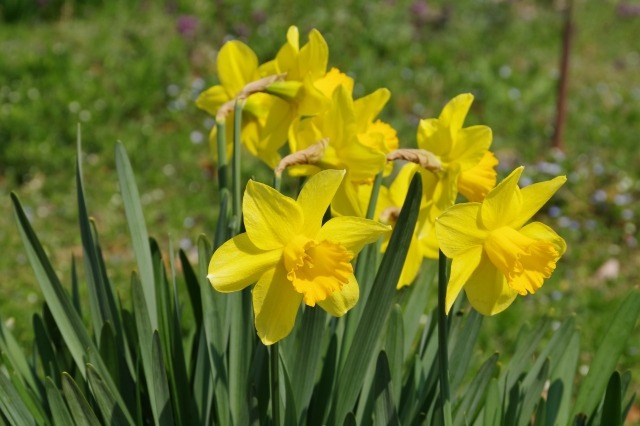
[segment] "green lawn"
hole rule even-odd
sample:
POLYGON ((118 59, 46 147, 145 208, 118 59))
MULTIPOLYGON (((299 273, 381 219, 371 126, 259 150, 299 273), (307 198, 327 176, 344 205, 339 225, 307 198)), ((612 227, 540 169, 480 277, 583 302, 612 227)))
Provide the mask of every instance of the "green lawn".
MULTIPOLYGON (((414 146, 417 119, 437 116, 449 98, 468 91, 477 97, 466 123, 490 125, 494 135, 493 149, 501 160, 500 176, 504 177, 515 165, 526 164, 525 178, 536 181, 567 173, 569 181, 544 211, 545 220, 567 240, 569 249, 555 273, 535 297, 520 298, 507 312, 484 322, 482 350, 511 349, 521 323, 533 323, 546 314, 558 319, 574 314, 582 330, 585 363, 597 346, 615 306, 640 279, 640 251, 637 246, 640 188, 640 165, 636 148, 640 119, 640 51, 637 46, 640 18, 619 15, 615 2, 575 1, 575 18, 564 154, 551 150, 562 26, 561 12, 550 2, 461 1, 445 7, 441 1, 419 2, 394 1, 374 2, 330 1, 321 6, 292 6, 287 2, 219 2, 171 2, 171 6, 157 7, 146 1, 133 6, 119 1, 92 8, 79 2, 65 2, 61 12, 52 6, 45 14, 23 9, 13 21, 0 24, 0 231, 0 314, 24 342, 31 335, 31 312, 41 309, 42 298, 28 266, 14 221, 8 192, 17 192, 64 283, 70 282, 71 257, 81 257, 75 198, 74 165, 77 124, 82 126, 85 182, 90 212, 96 221, 111 276, 127 299, 129 275, 134 266, 114 167, 114 144, 123 141, 137 174, 150 233, 167 249, 169 241, 189 252, 200 233, 211 233, 215 226, 216 184, 212 177, 207 137, 212 121, 192 103, 202 89, 215 83, 215 53, 225 40, 234 36, 250 44, 262 60, 270 59, 284 41, 287 27, 296 23, 304 34, 314 26, 322 32, 330 47, 330 63, 355 77, 357 97, 388 86, 393 96, 382 117, 397 128, 403 146, 414 146), (178 27, 197 22, 192 34, 181 34, 178 27), (608 276, 595 273, 606 261, 613 272, 608 276)), ((640 381, 640 345, 631 342, 620 366, 633 369, 636 384, 640 381)), ((269 176, 257 162, 246 163, 247 175, 269 176)))

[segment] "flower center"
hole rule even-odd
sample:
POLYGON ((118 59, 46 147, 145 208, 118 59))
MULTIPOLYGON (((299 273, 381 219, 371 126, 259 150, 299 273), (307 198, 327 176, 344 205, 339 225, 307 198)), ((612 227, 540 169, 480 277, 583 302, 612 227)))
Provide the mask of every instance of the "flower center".
POLYGON ((509 227, 502 227, 491 232, 485 241, 484 248, 490 260, 505 276, 510 287, 521 295, 533 294, 542 286, 544 278, 548 278, 554 270, 560 254, 553 244, 546 241, 533 239, 509 227))
POLYGON ((353 268, 350 262, 353 258, 353 254, 345 249, 341 244, 326 240, 318 242, 299 235, 292 240, 284 249, 284 262, 287 273, 287 277, 297 292, 303 294, 304 303, 311 306, 326 299, 330 294, 341 289, 343 285, 347 284, 353 272, 353 268))

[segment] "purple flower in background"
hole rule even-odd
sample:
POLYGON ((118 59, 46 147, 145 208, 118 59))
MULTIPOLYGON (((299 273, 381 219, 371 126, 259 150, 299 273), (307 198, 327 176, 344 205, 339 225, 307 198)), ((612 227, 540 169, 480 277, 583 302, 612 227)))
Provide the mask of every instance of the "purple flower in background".
POLYGON ((181 36, 186 38, 190 38, 194 36, 197 30, 199 22, 197 17, 190 15, 182 15, 178 17, 177 24, 177 29, 181 36))

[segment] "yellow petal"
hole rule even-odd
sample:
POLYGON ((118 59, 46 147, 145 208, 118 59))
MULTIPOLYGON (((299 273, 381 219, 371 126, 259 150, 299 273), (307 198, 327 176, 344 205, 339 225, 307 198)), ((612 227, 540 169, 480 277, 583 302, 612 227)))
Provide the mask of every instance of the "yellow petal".
POLYGON ((328 240, 340 243, 348 250, 356 256, 365 245, 374 242, 383 234, 390 231, 391 227, 378 222, 362 218, 355 217, 341 216, 332 219, 325 223, 315 237, 316 241, 328 240))
POLYGON ((347 172, 331 203, 331 207, 332 215, 337 216, 347 216, 366 217, 368 207, 373 186, 372 183, 363 183, 361 184, 351 180, 349 172, 347 172))
POLYGON ((484 315, 493 315, 501 312, 511 305, 518 293, 510 288, 507 284, 505 276, 490 262, 488 258, 484 255, 475 271, 469 278, 464 288, 468 299, 471 305, 480 313, 484 315))
POLYGON ((270 250, 284 247, 294 236, 298 234, 304 223, 303 211, 294 200, 281 194, 274 189, 264 184, 252 180, 248 182, 243 201, 243 210, 245 227, 250 240, 257 247, 264 250, 270 250))
POLYGON ((309 34, 309 41, 300 49, 299 58, 300 68, 304 74, 303 77, 310 77, 312 81, 319 79, 325 75, 328 61, 329 52, 327 44, 319 31, 315 29, 312 29, 309 34))
POLYGON ((477 125, 458 130, 452 149, 449 154, 449 159, 456 162, 461 171, 470 169, 478 164, 490 147, 492 139, 492 133, 489 127, 481 125, 477 125))
POLYGON ((463 123, 469 110, 474 98, 472 94, 466 93, 457 96, 448 102, 440 114, 439 119, 443 126, 450 128, 452 132, 453 137, 457 131, 462 128, 463 123))
POLYGON ((325 300, 318 302, 318 305, 333 316, 340 317, 350 310, 357 302, 359 298, 359 287, 354 275, 352 274, 349 279, 348 283, 342 286, 341 290, 331 293, 325 300))
POLYGON ((524 168, 519 166, 506 178, 487 194, 482 204, 481 213, 481 219, 483 224, 487 229, 492 230, 510 224, 519 216, 523 204, 521 192, 517 184, 524 168))
POLYGON ((398 289, 405 286, 412 284, 416 277, 422 265, 423 257, 420 243, 414 235, 411 239, 410 245, 407 254, 401 274, 397 286, 398 289))
POLYGON ((462 203, 454 206, 448 209, 437 218, 435 225, 437 240, 440 248, 447 257, 451 258, 455 258, 472 247, 482 245, 487 235, 487 231, 481 228, 479 222, 479 212, 482 205, 478 203, 462 203))
POLYGON ((312 238, 317 234, 321 227, 322 223, 322 219, 343 179, 345 172, 344 170, 324 170, 309 178, 298 195, 297 202, 302 210, 304 217, 304 226, 301 231, 307 236, 312 238))
POLYGON ((246 233, 243 233, 226 242, 217 249, 210 260, 207 277, 216 290, 222 292, 238 291, 255 282, 268 270, 273 268, 282 259, 282 250, 273 250, 265 251, 258 248, 250 241, 246 233))
POLYGON ((391 94, 389 90, 385 88, 380 88, 374 92, 359 99, 355 100, 354 105, 355 116, 358 124, 358 131, 362 132, 365 131, 368 124, 373 122, 374 120, 380 113, 390 98, 391 94))
POLYGON ((237 40, 233 40, 226 43, 221 49, 218 55, 217 61, 218 67, 218 73, 221 84, 226 90, 230 98, 235 97, 246 84, 255 80, 259 77, 257 69, 258 67, 258 61, 257 57, 250 47, 237 40))
POLYGON ((204 110, 211 115, 215 117, 221 105, 228 101, 230 98, 225 89, 222 85, 218 85, 211 87, 200 94, 197 99, 196 102, 197 107, 204 110))
POLYGON ((559 176, 551 180, 533 184, 521 189, 522 199, 522 206, 519 214, 508 224, 517 229, 524 225, 532 216, 542 208, 545 204, 567 180, 565 176, 559 176))
POLYGON ((350 94, 352 92, 354 83, 353 79, 346 74, 341 72, 337 68, 333 68, 322 77, 314 81, 313 84, 323 95, 329 99, 331 98, 334 91, 338 86, 344 86, 350 94))
POLYGON ((253 289, 252 294, 255 322, 258 335, 264 345, 270 345, 286 337, 291 331, 295 323, 295 319, 302 300, 302 295, 294 290, 291 282, 287 280, 286 273, 283 267, 279 266, 264 274, 253 289))
POLYGON ((389 192, 391 200, 391 204, 395 206, 401 207, 405 201, 409 186, 414 174, 419 170, 420 166, 414 163, 406 163, 399 171, 389 188, 389 192))
POLYGON ((538 222, 529 223, 518 231, 531 238, 551 243, 561 256, 566 252, 566 243, 564 239, 558 235, 555 231, 545 224, 538 222))
POLYGON ((446 127, 437 119, 422 119, 419 123, 416 136, 418 148, 426 150, 439 157, 446 157, 452 147, 452 138, 448 127, 446 127))
POLYGON ((480 162, 472 168, 461 173, 458 178, 458 191, 470 201, 475 202, 481 202, 487 194, 496 185, 496 172, 495 167, 499 162, 492 152, 487 151, 480 162))
POLYGON ((452 261, 450 276, 447 287, 445 302, 445 310, 448 315, 459 294, 466 284, 480 263, 482 256, 482 246, 473 246, 466 250, 459 253, 452 261))

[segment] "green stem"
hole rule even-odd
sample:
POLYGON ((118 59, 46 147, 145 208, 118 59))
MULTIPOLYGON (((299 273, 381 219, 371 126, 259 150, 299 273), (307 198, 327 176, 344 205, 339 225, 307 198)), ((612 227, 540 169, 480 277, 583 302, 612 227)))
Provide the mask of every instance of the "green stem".
POLYGON ((439 368, 440 394, 443 416, 443 422, 445 426, 452 425, 449 378, 448 355, 447 320, 445 301, 446 299, 447 281, 447 276, 446 271, 447 259, 443 253, 439 250, 439 257, 438 266, 439 270, 438 277, 438 352, 439 368))
POLYGON ((270 382, 272 414, 272 424, 276 426, 280 426, 280 412, 279 389, 279 347, 277 342, 270 346, 270 382))
POLYGON ((233 221, 231 225, 232 227, 232 235, 236 235, 240 232, 241 214, 241 141, 242 110, 244 105, 244 100, 237 100, 235 104, 234 113, 234 120, 233 147, 234 151, 232 166, 232 209, 233 221))
POLYGON ((216 121, 217 133, 217 154, 218 162, 217 167, 219 187, 220 193, 224 187, 228 189, 227 166, 226 143, 226 136, 225 121, 216 121))

